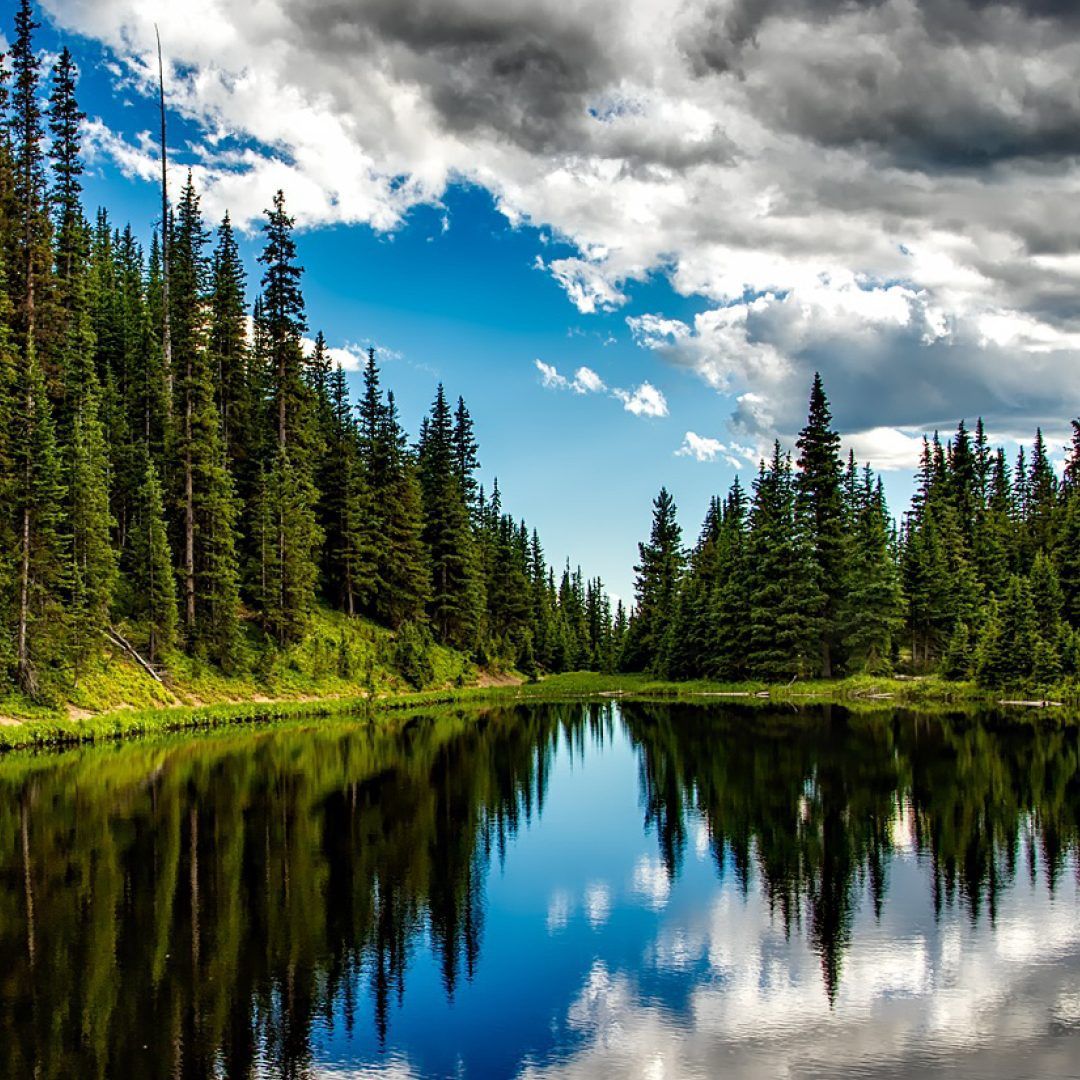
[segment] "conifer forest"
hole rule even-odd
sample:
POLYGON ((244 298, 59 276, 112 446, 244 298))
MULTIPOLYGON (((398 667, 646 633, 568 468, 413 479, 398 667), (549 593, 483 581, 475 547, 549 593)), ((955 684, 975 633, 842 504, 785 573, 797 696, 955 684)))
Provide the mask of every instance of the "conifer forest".
POLYGON ((104 208, 88 220, 81 201, 80 113, 72 55, 63 51, 51 71, 43 71, 33 43, 34 12, 25 1, 16 13, 9 79, 0 89, 4 133, 0 147, 0 427, 2 663, 5 677, 32 698, 78 682, 81 670, 106 644, 119 642, 156 667, 180 651, 229 672, 301 638, 318 604, 370 619, 396 632, 405 675, 423 684, 426 650, 432 640, 473 655, 481 664, 517 667, 525 673, 615 665, 614 619, 602 584, 566 567, 557 581, 536 532, 504 510, 497 481, 488 493, 477 484, 478 450, 468 405, 439 386, 414 442, 405 431, 371 349, 358 402, 351 399, 342 369, 331 366, 321 332, 307 350, 302 267, 284 193, 278 192, 266 213, 258 283, 247 282, 229 216, 209 228, 190 177, 145 251, 131 225, 114 223, 104 208))
POLYGON ((356 401, 318 330, 309 345, 301 251, 284 192, 276 192, 264 217, 258 281, 247 281, 230 218, 205 222, 191 175, 143 245, 139 225, 83 208, 81 126, 74 60, 65 49, 47 71, 35 49, 33 7, 20 3, 0 94, 0 663, 7 685, 33 700, 62 694, 106 648, 121 649, 157 672, 182 655, 230 673, 304 638, 313 612, 327 607, 386 627, 396 635, 401 670, 415 686, 431 678, 427 653, 434 642, 460 651, 482 666, 536 675, 570 670, 643 671, 667 678, 779 681, 857 673, 934 672, 991 686, 1050 686, 1076 676, 1080 662, 1080 424, 1061 480, 1041 435, 1012 462, 990 444, 981 421, 925 443, 914 502, 897 518, 871 468, 843 455, 821 379, 813 381, 806 424, 792 452, 777 443, 748 486, 737 478, 726 496, 712 499, 696 542, 686 543, 668 490, 656 496, 651 534, 641 545, 633 607, 613 606, 600 579, 548 565, 538 532, 505 509, 497 481, 488 492, 478 483, 479 451, 468 406, 440 384, 415 438, 406 433, 372 348, 356 401))

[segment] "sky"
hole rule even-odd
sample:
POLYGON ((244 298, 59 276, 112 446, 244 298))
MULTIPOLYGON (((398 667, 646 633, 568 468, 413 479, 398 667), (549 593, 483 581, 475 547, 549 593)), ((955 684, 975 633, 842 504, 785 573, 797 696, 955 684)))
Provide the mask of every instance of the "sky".
POLYGON ((1059 460, 1080 401, 1080 7, 1072 0, 417 0, 43 0, 39 43, 48 58, 66 43, 78 62, 87 156, 86 201, 148 237, 158 211, 155 22, 163 38, 173 190, 191 169, 209 222, 231 212, 255 287, 262 215, 279 186, 297 223, 311 333, 320 328, 349 370, 372 343, 413 433, 440 382, 465 399, 476 421, 485 484, 498 477, 505 508, 537 527, 553 562, 569 557, 629 600, 637 542, 648 534, 651 500, 663 483, 674 493, 688 540, 696 535, 710 495, 724 492, 738 471, 747 485, 774 437, 792 447, 814 371, 821 371, 845 445, 884 473, 894 513, 903 512, 923 434, 982 416, 993 439, 1012 452, 1041 426, 1059 460))

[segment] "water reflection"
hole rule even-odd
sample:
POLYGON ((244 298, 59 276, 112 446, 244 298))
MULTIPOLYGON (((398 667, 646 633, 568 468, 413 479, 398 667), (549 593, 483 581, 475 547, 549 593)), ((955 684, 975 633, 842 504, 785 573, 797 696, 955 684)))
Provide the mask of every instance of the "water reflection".
POLYGON ((390 1075, 616 1074, 715 1075, 720 1064, 738 1074, 772 1076, 791 1069, 938 1067, 949 1053, 992 1075, 978 1050, 992 1041, 1000 1062, 1038 1062, 1046 1076, 1080 1031, 1080 927, 1077 920, 1080 777, 1076 732, 1009 729, 901 714, 867 721, 823 711, 789 716, 723 709, 625 704, 498 709, 397 722, 249 732, 0 761, 0 1072, 8 1077, 344 1075, 359 1065, 390 1075))

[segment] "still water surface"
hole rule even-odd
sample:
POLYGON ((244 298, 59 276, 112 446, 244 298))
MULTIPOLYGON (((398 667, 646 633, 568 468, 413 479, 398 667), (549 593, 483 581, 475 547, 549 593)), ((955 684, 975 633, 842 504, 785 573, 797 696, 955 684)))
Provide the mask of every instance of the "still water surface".
POLYGON ((386 722, 252 730, 0 760, 0 1077, 773 1077, 852 1076, 1056 1077, 1080 1075, 1080 768, 1076 731, 1039 732, 899 714, 866 722, 837 710, 800 713, 610 703, 489 709, 386 722))

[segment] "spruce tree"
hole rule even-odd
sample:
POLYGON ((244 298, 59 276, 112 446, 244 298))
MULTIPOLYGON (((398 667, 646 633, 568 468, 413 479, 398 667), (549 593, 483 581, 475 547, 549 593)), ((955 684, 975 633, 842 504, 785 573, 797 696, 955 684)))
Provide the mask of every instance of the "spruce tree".
POLYGON ((441 642, 470 650, 475 647, 483 605, 482 580, 465 496, 455 464, 451 415, 443 387, 440 383, 418 450, 424 517, 424 539, 429 551, 432 589, 428 612, 441 642))
POLYGON ((425 521, 423 495, 415 458, 406 445, 406 439, 399 422, 394 398, 390 393, 384 415, 382 441, 388 450, 387 479, 382 501, 385 543, 375 554, 376 576, 380 586, 376 601, 376 612, 381 621, 395 629, 407 622, 419 623, 425 619, 425 608, 432 595, 431 567, 424 539, 425 521))
POLYGON ((130 616, 142 626, 145 637, 148 662, 154 664, 176 647, 178 626, 176 587, 165 519, 164 495, 153 461, 146 456, 143 475, 134 503, 131 545, 126 567, 129 578, 130 616))
POLYGON ((820 671, 826 677, 831 676, 839 644, 836 623, 842 590, 844 549, 843 504, 841 489, 840 438, 832 427, 832 417, 819 372, 815 374, 810 396, 808 420, 797 441, 799 451, 798 470, 795 481, 799 518, 807 523, 816 571, 816 592, 821 600, 821 610, 815 613, 820 635, 820 671))
POLYGON ((181 552, 182 609, 185 634, 193 650, 227 667, 235 661, 239 628, 239 566, 236 535, 238 507, 222 441, 218 402, 207 344, 206 291, 208 268, 204 251, 207 236, 202 224, 197 193, 189 176, 180 198, 171 264, 170 301, 173 307, 171 324, 175 401, 173 413, 178 516, 177 545, 181 552))
POLYGON ((217 232, 217 242, 212 258, 209 337, 210 364, 217 391, 217 403, 221 425, 221 436, 226 460, 236 479, 248 478, 252 435, 250 428, 255 421, 248 368, 248 350, 245 303, 245 274, 230 219, 226 212, 217 232))
POLYGON ((686 562, 686 554, 682 545, 682 532, 677 520, 675 503, 669 492, 663 486, 653 502, 652 523, 648 543, 639 543, 639 561, 635 568, 635 606, 628 630, 621 665, 627 671, 647 670, 666 676, 673 648, 678 596, 686 562))
POLYGON ((868 466, 864 471, 862 483, 856 497, 855 516, 848 538, 844 566, 844 588, 838 608, 838 630, 847 655, 849 670, 882 673, 890 671, 894 639, 902 624, 902 598, 899 576, 894 554, 891 524, 880 480, 876 483, 868 466))
POLYGON ((747 555, 747 498, 737 475, 725 500, 717 547, 717 587, 714 598, 713 617, 713 641, 711 653, 706 660, 706 673, 713 677, 724 679, 738 679, 746 674, 750 627, 750 568, 747 555))
POLYGON ((278 191, 264 227, 265 246, 258 259, 264 266, 260 332, 265 336, 266 373, 276 445, 263 492, 269 503, 265 509, 276 530, 270 557, 259 569, 264 578, 269 571, 268 608, 263 614, 264 624, 282 645, 298 639, 303 632, 314 603, 318 574, 317 551, 322 535, 316 520, 317 491, 312 473, 319 454, 312 395, 305 377, 302 335, 306 327, 300 283, 302 268, 297 264, 292 219, 285 211, 283 193, 278 191))
POLYGON ((755 482, 747 554, 750 603, 747 667, 752 677, 770 680, 821 674, 822 614, 824 603, 819 583, 820 565, 815 557, 814 539, 816 524, 810 505, 799 506, 790 458, 776 441, 769 466, 762 462, 755 482))

